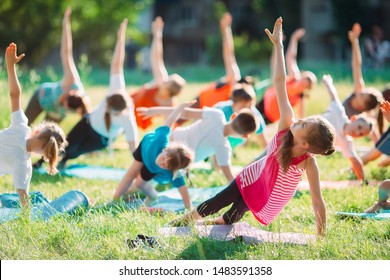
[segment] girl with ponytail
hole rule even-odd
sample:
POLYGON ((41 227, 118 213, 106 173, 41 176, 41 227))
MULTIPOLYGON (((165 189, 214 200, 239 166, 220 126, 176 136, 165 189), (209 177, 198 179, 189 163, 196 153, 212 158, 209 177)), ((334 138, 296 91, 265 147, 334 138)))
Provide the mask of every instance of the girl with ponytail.
POLYGON ((49 168, 48 173, 54 175, 57 171, 56 167, 58 159, 59 152, 63 150, 67 143, 65 137, 64 133, 58 125, 50 122, 45 122, 40 125, 32 132, 28 125, 28 120, 21 107, 21 90, 17 76, 15 66, 24 56, 24 54, 17 56, 17 48, 16 44, 12 43, 7 47, 5 55, 11 103, 11 123, 9 127, 0 131, 0 175, 11 174, 13 180, 14 186, 18 192, 20 198, 20 202, 23 207, 29 207, 29 201, 28 190, 32 175, 31 156, 31 151, 44 156, 45 160, 49 162, 49 168))

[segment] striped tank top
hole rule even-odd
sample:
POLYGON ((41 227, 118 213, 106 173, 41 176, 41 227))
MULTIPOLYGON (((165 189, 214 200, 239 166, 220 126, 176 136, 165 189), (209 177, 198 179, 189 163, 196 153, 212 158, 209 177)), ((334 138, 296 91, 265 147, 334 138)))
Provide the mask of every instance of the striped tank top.
POLYGON ((245 202, 257 220, 264 225, 270 224, 278 215, 295 194, 297 187, 304 169, 298 169, 297 165, 308 158, 310 154, 306 154, 292 159, 292 162, 286 174, 278 163, 276 152, 281 144, 281 140, 290 128, 288 128, 277 133, 267 147, 267 155, 261 159, 244 168, 241 173, 237 176, 236 181, 245 202))

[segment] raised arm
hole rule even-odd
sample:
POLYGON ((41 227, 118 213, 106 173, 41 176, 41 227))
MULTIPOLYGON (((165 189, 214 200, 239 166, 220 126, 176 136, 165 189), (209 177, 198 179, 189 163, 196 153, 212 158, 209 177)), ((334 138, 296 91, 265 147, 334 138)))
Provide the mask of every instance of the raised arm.
POLYGON ((325 203, 323 199, 320 187, 319 170, 316 162, 314 158, 307 158, 306 168, 307 178, 308 178, 312 200, 312 205, 316 220, 317 228, 317 234, 321 236, 325 236, 326 226, 326 208, 325 203))
POLYGON ((364 180, 364 176, 363 163, 361 159, 357 156, 353 157, 348 158, 352 166, 352 168, 358 180, 364 180))
POLYGON ((21 54, 17 57, 17 44, 12 43, 7 47, 5 55, 7 70, 9 88, 9 92, 11 101, 11 112, 17 111, 21 109, 21 88, 18 79, 16 71, 16 65, 26 54, 21 54))
POLYGON ((124 19, 121 24, 117 34, 117 40, 116 44, 111 63, 111 67, 110 69, 111 75, 121 73, 123 73, 123 69, 125 54, 125 38, 128 20, 124 19))
POLYGON ((305 29, 301 28, 296 30, 295 30, 293 34, 291 36, 289 44, 286 53, 286 63, 287 73, 289 77, 291 76, 295 78, 296 79, 300 79, 301 77, 301 73, 297 63, 297 56, 298 42, 305 34, 305 29))
POLYGON ((157 17, 152 23, 152 33, 153 37, 151 47, 151 60, 153 77, 155 83, 160 84, 168 79, 168 73, 165 66, 163 56, 163 33, 164 23, 161 17, 157 17))
MULTIPOLYGON (((147 119, 154 116, 162 116, 167 117, 173 110, 174 112, 174 107, 158 106, 154 107, 142 107, 136 108, 137 113, 145 119, 147 119)), ((203 115, 203 111, 202 109, 192 108, 185 108, 183 112, 181 114, 180 118, 185 119, 201 119, 203 115)))
POLYGON ((63 70, 64 74, 62 82, 62 87, 67 88, 71 86, 75 81, 80 81, 80 77, 75 64, 73 57, 73 48, 71 28, 70 19, 71 12, 71 8, 69 6, 65 11, 62 24, 62 28, 61 51, 61 58, 63 70))
POLYGON ((275 50, 275 63, 274 70, 273 81, 275 88, 278 105, 280 113, 280 119, 278 129, 279 131, 284 129, 290 126, 293 122, 294 116, 294 112, 290 103, 288 99, 286 87, 286 76, 284 58, 283 50, 282 19, 280 16, 275 22, 274 29, 272 34, 267 28, 265 31, 269 37, 274 46, 275 50))
POLYGON ((193 102, 195 101, 189 101, 191 102, 186 102, 179 105, 171 111, 171 112, 166 119, 164 125, 167 126, 171 127, 178 119, 183 112, 185 108, 190 106, 195 103, 193 102))
POLYGON ((358 93, 362 91, 362 90, 365 86, 365 84, 362 73, 362 60, 360 47, 359 42, 359 37, 361 32, 361 28, 360 24, 356 23, 355 23, 352 28, 353 29, 348 32, 348 37, 351 43, 352 51, 352 62, 351 60, 354 85, 354 93, 358 93))
POLYGON ((232 32, 231 28, 232 22, 232 18, 230 13, 225 13, 220 21, 220 25, 222 38, 223 53, 223 57, 225 68, 226 74, 225 78, 227 83, 233 83, 240 80, 241 76, 239 68, 237 64, 234 49, 234 44, 232 32))
POLYGON ((325 76, 324 74, 322 80, 327 89, 329 96, 332 101, 335 100, 339 100, 338 94, 336 89, 333 83, 333 79, 332 79, 331 75, 327 74, 325 76))

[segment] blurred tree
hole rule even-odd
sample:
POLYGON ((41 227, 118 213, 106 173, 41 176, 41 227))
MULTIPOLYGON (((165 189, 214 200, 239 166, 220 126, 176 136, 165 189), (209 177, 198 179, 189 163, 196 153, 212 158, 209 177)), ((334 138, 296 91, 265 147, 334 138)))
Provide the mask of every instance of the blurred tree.
MULTIPOLYGON (((59 1, 55 0, 0 0, 0 46, 2 53, 9 42, 16 42, 20 51, 26 53, 25 61, 31 66, 53 62, 45 60, 55 51, 54 55, 59 57, 59 49, 61 38, 61 25, 64 11, 67 6, 72 6, 72 12, 71 20, 72 28, 74 55, 77 63, 78 56, 85 53, 91 61, 107 64, 110 59, 115 43, 118 26, 123 18, 128 18, 129 22, 128 29, 128 38, 132 38, 136 43, 143 43, 144 37, 135 27, 135 23, 140 12, 150 5, 153 0, 118 0, 114 1, 96 0, 82 0, 78 1, 66 0, 59 1)), ((56 59, 55 63, 61 63, 56 59)))

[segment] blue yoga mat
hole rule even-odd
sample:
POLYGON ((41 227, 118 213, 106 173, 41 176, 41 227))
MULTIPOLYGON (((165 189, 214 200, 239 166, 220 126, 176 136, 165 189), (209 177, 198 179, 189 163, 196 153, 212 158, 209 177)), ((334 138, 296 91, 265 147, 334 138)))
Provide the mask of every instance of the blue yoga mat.
MULTIPOLYGON (((183 202, 180 194, 177 189, 171 189, 158 193, 157 198, 152 201, 149 206, 151 208, 156 208, 167 211, 178 212, 182 212, 185 210, 183 202)), ((220 187, 202 188, 189 188, 188 190, 192 203, 194 207, 198 206, 199 204, 212 197, 219 192, 225 188, 225 185, 220 187)), ((138 208, 142 204, 142 200, 135 200, 127 203, 127 207, 134 209, 138 208)))
POLYGON ((385 210, 378 213, 365 213, 347 212, 337 212, 336 214, 343 217, 353 217, 367 219, 372 219, 379 220, 390 219, 390 210, 385 210))
MULTIPOLYGON (((4 193, 6 194, 1 194, 0 197, 1 207, 12 208, 20 208, 19 197, 20 196, 16 193, 4 193)), ((41 192, 37 191, 29 193, 31 205, 34 205, 39 204, 45 202, 49 203, 49 201, 45 198, 41 192)))
MULTIPOLYGON (((49 203, 45 201, 37 205, 32 206, 30 210, 30 218, 32 221, 36 221, 40 220, 47 221, 54 216, 58 214, 73 214, 77 210, 81 208, 85 208, 89 206, 88 198, 81 191, 73 190, 66 193, 65 194, 49 203)), ((10 208, 2 207, 0 210, 0 223, 14 220, 18 218, 21 212, 21 208, 10 208)))

